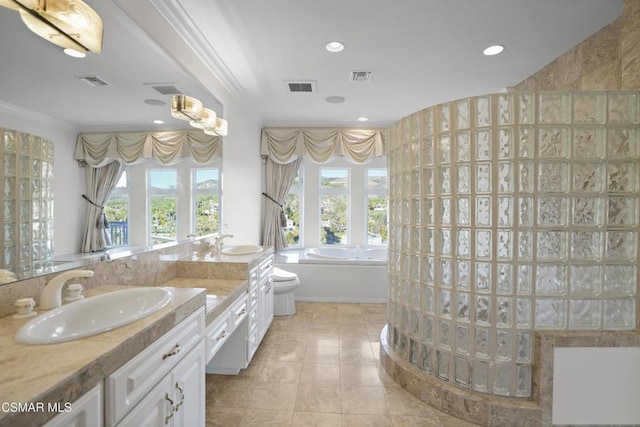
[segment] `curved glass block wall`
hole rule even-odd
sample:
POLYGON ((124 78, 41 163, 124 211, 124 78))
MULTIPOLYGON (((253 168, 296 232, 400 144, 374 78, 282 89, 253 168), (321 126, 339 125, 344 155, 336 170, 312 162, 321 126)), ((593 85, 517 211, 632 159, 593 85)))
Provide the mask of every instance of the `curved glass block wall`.
POLYGON ((581 330, 634 329, 636 325, 636 298, 638 246, 638 152, 639 92, 507 93, 462 99, 426 109, 393 124, 388 158, 390 175, 389 308, 388 340, 394 352, 417 368, 451 384, 490 394, 530 398, 534 330, 572 329, 581 330))
POLYGON ((53 264, 53 231, 54 227, 53 198, 53 173, 54 147, 52 142, 39 137, 13 130, 0 128, 0 141, 2 145, 0 152, 0 161, 2 165, 0 172, 0 189, 2 196, 2 211, 0 235, 1 267, 17 273, 23 273, 32 271, 39 272, 53 264))

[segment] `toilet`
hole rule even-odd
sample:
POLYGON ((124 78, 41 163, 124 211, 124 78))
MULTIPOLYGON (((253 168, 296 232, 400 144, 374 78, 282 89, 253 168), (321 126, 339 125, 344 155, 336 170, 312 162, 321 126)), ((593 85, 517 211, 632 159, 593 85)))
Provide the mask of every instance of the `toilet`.
POLYGON ((291 315, 296 313, 294 294, 294 291, 300 283, 297 274, 275 267, 273 269, 274 291, 274 315, 278 316, 291 315))

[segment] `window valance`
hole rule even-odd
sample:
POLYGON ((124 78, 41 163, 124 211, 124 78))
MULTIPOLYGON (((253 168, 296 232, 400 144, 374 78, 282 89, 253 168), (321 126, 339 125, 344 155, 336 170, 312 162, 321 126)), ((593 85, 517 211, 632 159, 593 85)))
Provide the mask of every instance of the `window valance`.
POLYGON ((386 129, 379 128, 369 129, 322 128, 263 128, 261 142, 261 155, 269 157, 276 162, 284 164, 294 161, 299 157, 304 157, 318 163, 325 163, 336 157, 342 157, 354 163, 366 163, 375 158, 386 155, 386 129))
POLYGON ((83 133, 78 135, 74 159, 83 161, 94 167, 103 166, 115 160, 128 165, 151 159, 163 165, 171 165, 187 159, 203 164, 222 156, 222 139, 218 136, 205 135, 201 130, 175 130, 177 131, 139 132, 83 133))

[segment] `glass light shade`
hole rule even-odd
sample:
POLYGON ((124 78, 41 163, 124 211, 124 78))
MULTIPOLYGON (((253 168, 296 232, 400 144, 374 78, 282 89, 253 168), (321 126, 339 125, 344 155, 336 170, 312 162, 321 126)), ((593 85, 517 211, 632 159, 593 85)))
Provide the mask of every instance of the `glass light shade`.
POLYGON ((213 128, 206 129, 204 130, 205 134, 212 135, 226 136, 228 133, 228 122, 224 119, 220 118, 216 118, 216 126, 213 128))
POLYGON ((81 52, 90 51, 97 53, 101 51, 102 43, 103 25, 101 19, 97 13, 82 1, 76 0, 31 0, 22 2, 24 7, 19 9, 20 16, 27 27, 41 37, 62 48, 71 49, 81 52))
POLYGON ((172 117, 182 120, 189 121, 199 120, 201 116, 203 108, 202 102, 195 98, 184 95, 172 95, 171 110, 172 117))
POLYGON ((216 112, 208 108, 202 108, 201 114, 199 120, 190 120, 190 126, 200 129, 214 128, 216 125, 216 112))

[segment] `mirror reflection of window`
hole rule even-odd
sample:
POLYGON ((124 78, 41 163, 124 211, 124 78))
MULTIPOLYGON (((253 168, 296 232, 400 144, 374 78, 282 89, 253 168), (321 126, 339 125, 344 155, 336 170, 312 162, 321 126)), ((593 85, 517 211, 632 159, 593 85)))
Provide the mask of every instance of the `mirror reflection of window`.
POLYGON ((113 246, 124 246, 129 244, 129 223, 130 201, 128 173, 125 169, 105 205, 105 212, 108 222, 113 246))
POLYGON ((149 244, 154 245, 177 240, 177 175, 176 170, 165 169, 163 170, 148 170, 147 181, 148 185, 147 190, 149 213, 148 220, 149 244))
POLYGON ((218 232, 220 228, 221 199, 220 172, 218 168, 208 169, 194 169, 192 173, 192 194, 193 206, 192 233, 199 236, 218 232))

